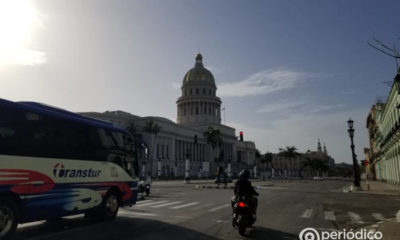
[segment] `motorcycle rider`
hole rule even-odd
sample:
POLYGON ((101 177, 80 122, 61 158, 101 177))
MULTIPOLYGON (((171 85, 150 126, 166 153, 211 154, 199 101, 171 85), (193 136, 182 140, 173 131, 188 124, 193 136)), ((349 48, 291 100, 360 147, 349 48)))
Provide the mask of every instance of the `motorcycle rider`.
POLYGON ((234 193, 235 195, 232 200, 232 208, 239 198, 241 197, 245 197, 248 202, 248 203, 253 211, 253 217, 256 218, 256 213, 258 201, 256 197, 253 196, 259 196, 258 191, 257 193, 249 180, 248 181, 250 174, 249 170, 245 169, 241 171, 239 175, 239 179, 235 182, 234 189, 234 193))

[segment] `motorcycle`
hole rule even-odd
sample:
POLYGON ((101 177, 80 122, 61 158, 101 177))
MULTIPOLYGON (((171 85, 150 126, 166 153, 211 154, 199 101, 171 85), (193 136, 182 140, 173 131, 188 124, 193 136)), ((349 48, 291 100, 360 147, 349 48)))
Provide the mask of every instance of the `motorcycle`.
POLYGON ((149 197, 150 191, 150 184, 144 181, 140 181, 138 187, 138 192, 141 193, 145 193, 147 197, 148 195, 149 197))
POLYGON ((257 218, 253 217, 253 212, 252 208, 247 202, 245 197, 240 197, 235 203, 234 201, 233 213, 232 224, 234 228, 238 228, 239 234, 243 236, 245 235, 246 229, 246 228, 251 228, 257 218))

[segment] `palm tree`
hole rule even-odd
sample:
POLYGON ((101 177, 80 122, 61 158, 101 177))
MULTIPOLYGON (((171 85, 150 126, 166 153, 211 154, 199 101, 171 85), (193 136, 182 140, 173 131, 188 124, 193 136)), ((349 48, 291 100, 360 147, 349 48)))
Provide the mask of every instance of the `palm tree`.
MULTIPOLYGON (((134 164, 135 174, 138 175, 139 171, 138 166, 139 168, 138 155, 138 150, 140 147, 136 140, 137 140, 137 129, 133 121, 130 121, 128 124, 127 128, 126 126, 127 131, 131 134, 134 146, 134 153, 133 151, 134 159, 134 164)), ((145 170, 144 167, 144 161, 142 165, 143 167, 142 177, 144 177, 145 170)))
POLYGON ((264 158, 266 163, 270 163, 271 165, 272 168, 273 166, 273 161, 272 163, 273 157, 273 153, 269 152, 268 152, 264 154, 264 158))
POLYGON ((207 144, 209 144, 212 148, 213 150, 218 149, 217 153, 218 152, 219 154, 218 161, 219 163, 222 159, 221 158, 221 154, 220 149, 222 145, 222 142, 221 133, 219 129, 216 129, 211 126, 209 126, 207 131, 203 133, 203 134, 206 139, 207 144))
MULTIPOLYGON (((308 157, 304 157, 306 158, 301 162, 300 173, 301 175, 301 171, 302 172, 304 168, 312 168, 310 169, 315 170, 315 163, 314 159, 308 157)), ((302 179, 302 174, 301 177, 302 179)))
MULTIPOLYGON (((145 127, 144 125, 144 131, 147 133, 151 134, 152 138, 151 143, 152 141, 151 148, 153 149, 149 149, 150 156, 149 157, 151 161, 151 167, 150 165, 151 171, 152 174, 153 166, 153 162, 154 152, 156 144, 157 137, 156 139, 157 134, 161 131, 161 127, 156 124, 153 120, 149 120, 146 123, 145 127)), ((160 173, 160 168, 159 171, 160 173)))
POLYGON ((307 167, 311 168, 313 170, 318 172, 318 176, 319 175, 319 171, 326 172, 328 169, 328 167, 325 162, 321 159, 315 158, 311 158, 307 157, 306 156, 305 161, 302 162, 301 165, 300 171, 307 167))
POLYGON ((279 148, 279 155, 280 155, 285 158, 290 160, 288 161, 290 161, 288 165, 289 169, 289 173, 288 178, 290 181, 291 173, 291 164, 292 160, 299 156, 301 156, 301 154, 297 152, 297 148, 294 146, 287 146, 285 149, 279 148))
POLYGON ((327 165, 326 166, 326 162, 321 159, 315 159, 315 163, 317 171, 318 171, 318 175, 319 175, 319 171, 322 171, 320 172, 325 173, 329 169, 327 165))
POLYGON ((273 153, 269 152, 268 152, 264 154, 265 163, 270 163, 271 167, 271 176, 272 178, 274 174, 273 157, 273 153))

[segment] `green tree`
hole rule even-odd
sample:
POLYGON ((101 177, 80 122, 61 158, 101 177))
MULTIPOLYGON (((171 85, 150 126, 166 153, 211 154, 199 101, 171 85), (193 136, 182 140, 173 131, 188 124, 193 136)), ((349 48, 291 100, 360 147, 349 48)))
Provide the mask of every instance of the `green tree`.
POLYGON ((273 158, 273 153, 269 152, 268 152, 264 154, 264 158, 266 163, 270 163, 272 168, 273 168, 273 160, 272 162, 273 158))
POLYGON ((151 149, 149 149, 149 157, 151 161, 151 173, 153 169, 153 164, 154 152, 156 148, 157 137, 156 139, 157 134, 161 131, 161 127, 157 124, 152 120, 148 120, 145 125, 144 128, 144 130, 147 134, 148 132, 151 136, 151 140, 152 144, 151 145, 151 149))
MULTIPOLYGON (((300 173, 306 168, 308 168, 308 169, 313 171, 316 168, 314 159, 307 157, 301 162, 300 173)), ((302 174, 301 177, 302 179, 302 174)))
POLYGON ((322 172, 323 173, 327 172, 329 168, 326 163, 326 162, 321 159, 315 159, 315 163, 316 169, 318 172, 318 173, 322 172))
POLYGON ((306 157, 304 161, 301 162, 301 166, 300 171, 304 170, 303 169, 308 167, 309 168, 313 170, 313 171, 317 171, 319 174, 320 170, 321 172, 325 172, 328 170, 328 166, 326 164, 322 159, 316 158, 312 158, 306 157))
POLYGON ((140 149, 140 145, 139 144, 138 145, 136 140, 138 136, 137 135, 137 129, 133 121, 131 121, 127 124, 129 125, 126 127, 127 130, 131 135, 133 139, 132 139, 134 146, 134 153, 133 151, 134 160, 133 164, 135 171, 135 173, 138 177, 139 169, 139 163, 138 150, 140 149))
POLYGON ((222 141, 221 134, 220 130, 212 127, 210 126, 207 131, 203 133, 207 143, 208 144, 212 147, 213 150, 218 149, 219 157, 219 161, 221 161, 221 154, 220 149, 222 145, 222 141))
POLYGON ((291 173, 291 166, 292 160, 299 156, 301 156, 301 154, 297 152, 297 148, 294 146, 287 146, 287 147, 283 149, 284 148, 279 148, 279 155, 289 160, 289 164, 287 164, 289 169, 289 174, 288 176, 290 181, 291 173))

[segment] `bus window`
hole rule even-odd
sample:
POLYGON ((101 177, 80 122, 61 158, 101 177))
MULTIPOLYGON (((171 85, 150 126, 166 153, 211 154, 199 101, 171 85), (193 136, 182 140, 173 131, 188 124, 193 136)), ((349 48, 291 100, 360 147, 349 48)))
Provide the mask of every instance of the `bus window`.
POLYGON ((113 139, 116 145, 119 149, 124 149, 124 141, 123 134, 121 133, 115 132, 111 132, 112 136, 113 139))
POLYGON ((98 133, 103 147, 106 148, 116 148, 116 144, 115 146, 114 141, 111 134, 103 129, 98 129, 98 133))

